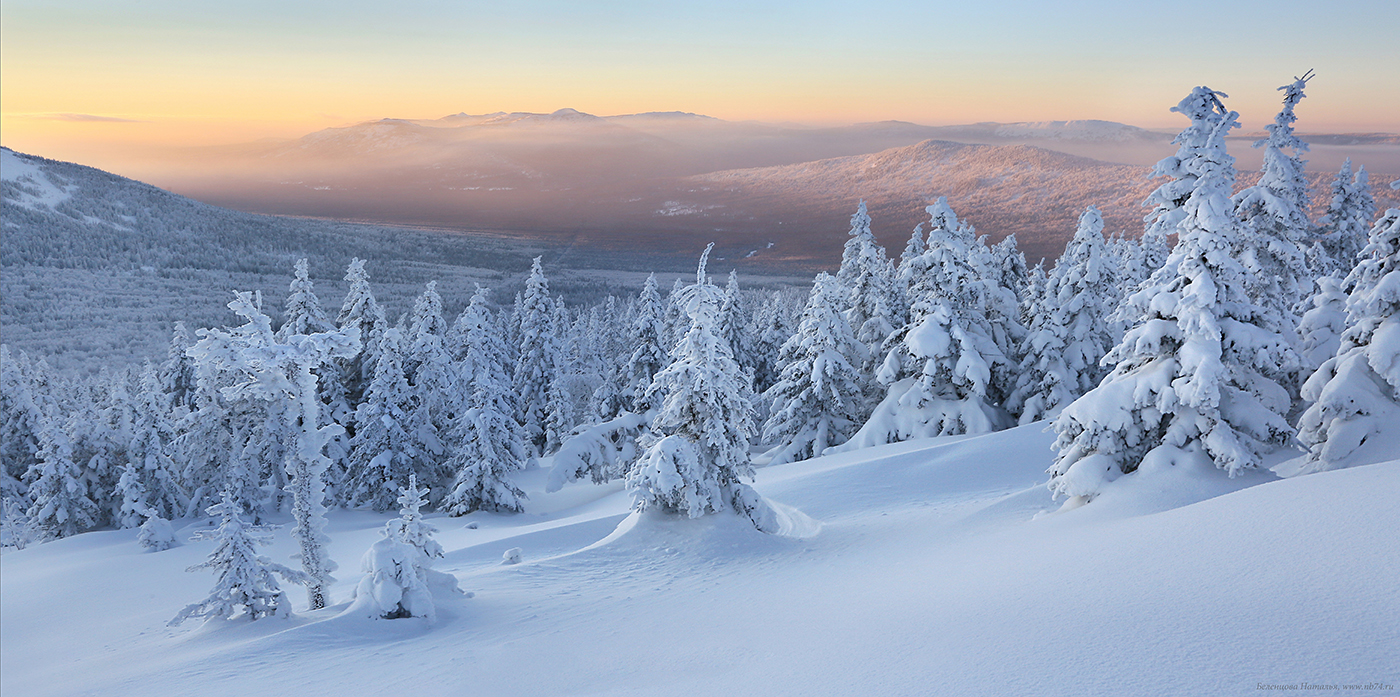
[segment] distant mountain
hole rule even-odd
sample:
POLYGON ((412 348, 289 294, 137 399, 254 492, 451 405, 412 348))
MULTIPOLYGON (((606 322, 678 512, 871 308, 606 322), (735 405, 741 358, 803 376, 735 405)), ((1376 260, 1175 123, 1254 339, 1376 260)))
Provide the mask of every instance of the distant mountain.
MULTIPOLYGON (((1110 163, 1026 145, 980 145, 931 140, 877 153, 775 167, 724 171, 686 178, 658 213, 670 218, 689 218, 694 226, 744 229, 762 220, 775 246, 759 255, 832 257, 844 242, 845 223, 859 199, 867 201, 880 241, 893 251, 901 250, 915 224, 926 221, 925 204, 944 195, 958 213, 994 241, 1014 233, 1031 263, 1042 257, 1053 263, 1076 228, 1077 217, 1091 204, 1103 213, 1106 233, 1140 234, 1146 212, 1141 203, 1161 182, 1150 178, 1150 167, 1110 163)), ((1332 173, 1315 171, 1308 174, 1314 193, 1314 218, 1325 209, 1332 173)), ((1400 205, 1400 194, 1377 185, 1373 187, 1380 207, 1400 205)), ((1258 180, 1257 172, 1241 172, 1238 185, 1247 186, 1258 180)), ((1373 182, 1388 182, 1394 175, 1374 174, 1373 182)))

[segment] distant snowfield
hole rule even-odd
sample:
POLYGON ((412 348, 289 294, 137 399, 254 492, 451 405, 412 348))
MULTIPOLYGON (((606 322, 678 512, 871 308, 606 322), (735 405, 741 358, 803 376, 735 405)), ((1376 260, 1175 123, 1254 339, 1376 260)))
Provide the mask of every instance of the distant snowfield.
MULTIPOLYGON (((1153 481, 1123 476, 1090 506, 1057 513, 1043 484, 1051 437, 1038 424, 988 435, 915 441, 762 469, 755 486, 800 522, 788 536, 764 536, 730 515, 688 520, 630 516, 621 485, 574 484, 545 495, 543 471, 524 472, 520 482, 531 498, 522 516, 432 517, 448 556, 440 565, 476 597, 439 601, 439 620, 369 620, 340 615, 359 576, 359 560, 388 516, 359 512, 331 513, 332 556, 342 565, 329 609, 282 619, 165 627, 178 609, 205 596, 214 575, 182 571, 205 557, 212 542, 199 542, 152 554, 139 551, 133 530, 90 533, 4 554, 0 601, 0 693, 7 695, 413 694, 418 695, 1203 695, 1256 694, 1265 685, 1400 683, 1400 500, 1400 460, 1280 481, 1266 471, 1231 481, 1218 471, 1160 473, 1153 481), (522 564, 501 565, 504 550, 523 549, 522 564)), ((285 528, 270 556, 286 562, 294 548, 285 528)), ((292 587, 299 613, 306 599, 292 587)))
POLYGON ((0 180, 13 183, 18 187, 19 196, 10 202, 32 210, 41 205, 51 208, 70 198, 71 194, 68 189, 55 184, 40 165, 16 155, 12 150, 0 150, 0 180))

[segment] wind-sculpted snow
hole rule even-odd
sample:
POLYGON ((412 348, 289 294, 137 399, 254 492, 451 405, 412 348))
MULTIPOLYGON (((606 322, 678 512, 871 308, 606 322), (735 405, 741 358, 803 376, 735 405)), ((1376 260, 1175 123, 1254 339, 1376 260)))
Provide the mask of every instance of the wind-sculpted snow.
MULTIPOLYGON (((906 442, 758 470, 757 491, 821 525, 796 536, 764 535, 738 516, 684 518, 628 514, 628 498, 616 485, 572 484, 548 495, 544 469, 522 473, 518 483, 530 494, 523 517, 479 513, 460 519, 428 515, 446 555, 434 565, 475 595, 435 594, 436 619, 367 620, 346 612, 359 579, 350 576, 331 587, 331 607, 311 614, 294 597, 292 618, 163 627, 182 601, 204 596, 210 575, 181 572, 213 550, 213 541, 198 541, 155 554, 138 551, 134 530, 93 533, 7 553, 0 619, 6 642, 0 661, 0 692, 29 695, 228 695, 258 693, 369 693, 396 689, 410 661, 416 695, 606 694, 659 695, 736 689, 746 694, 956 694, 960 695, 1233 694, 1305 677, 1316 683, 1387 681, 1400 643, 1393 532, 1400 523, 1400 460, 1280 481, 1264 470, 1234 481, 1209 470, 1176 469, 1155 483, 1120 477, 1090 506, 1059 512, 1041 483, 1052 437, 1036 425, 993 434, 906 442), (520 548, 519 564, 501 565, 503 551, 520 548), (985 670, 987 655, 1001 668, 985 670)), ((332 555, 353 560, 374 542, 390 515, 341 511, 331 515, 332 555)), ((263 553, 284 560, 293 548, 284 530, 263 553)))

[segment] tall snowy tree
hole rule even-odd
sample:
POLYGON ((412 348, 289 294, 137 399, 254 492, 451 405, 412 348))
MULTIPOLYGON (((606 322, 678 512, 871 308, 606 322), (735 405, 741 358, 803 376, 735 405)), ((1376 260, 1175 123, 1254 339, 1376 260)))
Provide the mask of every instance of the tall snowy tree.
POLYGON ((169 420, 171 411, 169 397, 161 387, 159 377, 152 366, 147 365, 141 376, 141 390, 137 402, 127 450, 127 462, 144 496, 141 503, 154 514, 169 520, 180 516, 189 504, 189 497, 179 483, 173 456, 174 426, 169 420))
POLYGON ((277 340, 283 340, 292 335, 304 335, 332 331, 336 328, 327 318, 317 297, 314 292, 314 286, 309 277, 309 266, 307 258, 301 258, 294 265, 294 276, 285 305, 283 325, 276 332, 277 340))
POLYGON ((1366 445, 1400 424, 1400 209, 1388 209, 1372 229, 1359 263, 1348 276, 1347 325, 1335 356, 1324 363, 1303 386, 1303 398, 1312 403, 1299 420, 1299 437, 1310 449, 1302 465, 1290 475, 1333 469, 1394 456, 1394 451, 1378 450, 1386 445, 1370 447, 1374 457, 1365 459, 1366 445))
POLYGON ((465 354, 461 363, 464 381, 472 386, 472 393, 450 436, 455 451, 447 467, 456 474, 443 505, 451 515, 464 515, 476 510, 503 512, 520 512, 524 493, 509 480, 510 474, 522 468, 530 456, 511 415, 511 389, 503 362, 506 358, 502 353, 486 301, 486 295, 483 288, 474 296, 468 311, 472 316, 463 334, 465 354))
POLYGON ((761 393, 769 389, 779 378, 783 367, 780 356, 781 348, 794 332, 790 323, 788 308, 781 292, 775 292, 772 297, 756 315, 756 326, 754 346, 755 367, 754 384, 755 390, 761 393))
POLYGON ((365 268, 365 261, 355 257, 350 263, 344 279, 349 287, 336 320, 337 326, 343 329, 354 327, 359 328, 363 347, 360 353, 351 358, 338 360, 337 364, 344 383, 347 399, 352 409, 357 409, 364 397, 364 393, 373 379, 373 371, 378 359, 378 339, 387 328, 384 311, 377 303, 369 283, 369 275, 365 268))
POLYGON ((1007 236, 1000 242, 991 247, 992 256, 995 263, 995 267, 1000 273, 1000 281, 1002 286, 1012 291, 1018 302, 1023 299, 1027 289, 1028 277, 1028 270, 1027 263, 1024 253, 1019 250, 1015 234, 1007 236))
POLYGON ((408 350, 404 357, 404 366, 413 397, 403 428, 414 444, 414 471, 424 483, 438 484, 451 477, 452 473, 444 466, 449 455, 445 442, 448 433, 461 407, 461 396, 457 388, 454 363, 446 344, 449 328, 443 315, 442 300, 436 289, 436 282, 430 282, 416 301, 407 334, 408 350))
POLYGON ((202 339, 189 351, 197 358, 210 361, 236 376, 236 383, 224 389, 224 393, 287 404, 287 428, 296 435, 285 464, 292 498, 293 534, 298 543, 311 609, 325 607, 325 592, 336 566, 326 552, 324 489, 323 477, 332 462, 323 452, 332 437, 344 431, 336 423, 322 426, 316 369, 331 359, 349 357, 360 349, 359 332, 355 328, 305 335, 289 335, 279 342, 272 331, 269 318, 257 307, 250 293, 238 293, 228 307, 246 320, 244 325, 233 330, 204 330, 202 339))
POLYGON ((851 220, 851 226, 836 279, 844 297, 835 299, 837 310, 843 313, 851 328, 853 336, 863 345, 851 358, 862 373, 862 384, 873 388, 876 363, 882 356, 880 349, 882 342, 895 330, 898 317, 894 271, 884 248, 875 242, 865 204, 862 200, 851 220))
MULTIPOLYGON (((1269 136, 1254 143, 1254 147, 1265 149, 1260 181, 1235 195, 1231 201, 1242 224, 1236 256, 1248 271, 1248 291, 1252 300, 1276 317, 1285 334, 1296 326, 1293 310, 1311 291, 1311 277, 1303 249, 1313 230, 1306 213, 1309 203, 1308 184, 1304 175, 1305 161, 1300 158, 1309 146, 1295 135, 1293 125, 1297 118, 1293 110, 1304 97, 1304 89, 1312 74, 1305 75, 1278 89, 1284 92, 1283 107, 1273 123, 1265 126, 1269 136)), ((1295 374, 1287 379, 1296 383, 1298 378, 1295 374)))
POLYGON ((779 380, 766 394, 773 405, 772 413, 763 428, 763 441, 775 446, 769 451, 771 465, 820 456, 828 446, 841 444, 855 431, 866 412, 860 371, 854 364, 864 352, 838 310, 845 290, 835 278, 824 273, 817 275, 798 330, 781 348, 783 369, 779 380))
POLYGON ((560 341, 555 324, 555 304, 549 293, 548 282, 543 272, 540 257, 535 257, 520 308, 520 333, 519 354, 514 371, 514 391, 518 400, 517 419, 523 429, 526 443, 542 454, 547 442, 546 424, 549 408, 549 389, 555 379, 561 351, 560 341))
POLYGON ((1226 153, 1225 136, 1237 125, 1238 113, 1226 110, 1218 92, 1198 86, 1172 110, 1189 117, 1191 125, 1175 138, 1179 153, 1160 162, 1153 173, 1170 178, 1147 202, 1163 213, 1157 220, 1174 220, 1179 241, 1166 263, 1128 302, 1140 319, 1105 359, 1116 368, 1100 385, 1064 409, 1054 424, 1059 454, 1050 470, 1049 488, 1057 495, 1088 501, 1108 483, 1127 473, 1160 470, 1173 466, 1224 469, 1231 477, 1260 464, 1263 454, 1287 443, 1292 434, 1284 416, 1290 407, 1287 391, 1260 371, 1261 365, 1286 366, 1297 361, 1290 341, 1269 325, 1264 311, 1247 297, 1245 268, 1230 255, 1239 223, 1230 213, 1229 197, 1235 177, 1232 157, 1226 153))
POLYGON ((409 413, 413 405, 413 394, 404 374, 403 361, 403 334, 398 328, 389 328, 381 334, 372 380, 366 390, 356 416, 359 427, 352 443, 345 482, 340 492, 341 499, 349 506, 366 505, 377 511, 389 510, 395 499, 395 494, 414 472, 414 464, 419 455, 418 442, 408 434, 409 413))
POLYGON ((1327 212, 1320 222, 1323 246, 1331 254, 1334 270, 1344 277, 1358 263, 1362 248, 1367 244, 1369 226, 1375 214, 1375 205, 1369 182, 1369 177, 1364 166, 1353 174, 1351 161, 1348 157, 1341 167, 1331 187, 1331 197, 1327 212))
POLYGON ((743 480, 753 476, 748 450, 754 427, 749 382, 732 356, 728 344, 717 333, 724 293, 710 283, 704 271, 711 244, 701 257, 695 285, 684 288, 677 297, 690 321, 690 329, 672 352, 673 362, 656 376, 651 389, 660 405, 650 426, 660 437, 651 443, 626 478, 637 511, 655 510, 694 518, 730 510, 747 517, 760 531, 775 532, 778 525, 776 511, 743 480))
POLYGON ((638 413, 646 411, 652 407, 643 399, 655 376, 669 361, 668 350, 664 343, 665 327, 665 308, 659 293, 655 274, 651 274, 645 283, 636 303, 636 314, 631 328, 632 348, 623 372, 624 385, 621 390, 625 398, 627 410, 638 413))
POLYGON ((1100 365, 1100 359, 1119 341, 1108 318, 1116 304, 1118 279, 1107 258, 1102 216, 1096 208, 1090 207, 1080 217, 1078 229, 1055 267, 1048 276, 1024 346, 1017 387, 1010 401, 1012 410, 1020 413, 1020 424, 1030 423, 1055 414, 1063 407, 1098 384, 1106 372, 1100 365))
POLYGON ((166 359, 161 365, 159 372, 162 387, 170 395, 174 406, 186 406, 193 408, 197 379, 194 360, 186 354, 186 350, 195 343, 194 333, 190 332, 185 323, 176 321, 166 359))
POLYGON ((184 607, 168 624, 174 627, 191 618, 226 619, 244 617, 251 621, 266 617, 286 617, 290 615, 290 603, 273 575, 280 575, 289 582, 304 583, 309 580, 304 574, 276 563, 257 553, 256 548, 270 541, 272 528, 246 524, 241 518, 240 506, 231 496, 225 495, 222 502, 208 508, 207 513, 222 520, 217 530, 203 530, 195 532, 195 539, 215 540, 218 544, 206 561, 188 568, 190 572, 212 568, 218 575, 218 580, 206 600, 184 607))
POLYGON ((748 317, 739 285, 736 271, 731 270, 720 310, 717 329, 721 338, 728 342, 735 360, 744 371, 752 372, 752 337, 748 329, 748 317))

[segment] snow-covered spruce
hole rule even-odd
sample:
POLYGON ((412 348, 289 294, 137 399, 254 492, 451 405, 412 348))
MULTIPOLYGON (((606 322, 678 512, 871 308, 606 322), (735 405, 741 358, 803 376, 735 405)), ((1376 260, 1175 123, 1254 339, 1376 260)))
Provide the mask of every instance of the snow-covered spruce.
POLYGON ((631 327, 632 344, 633 348, 622 372, 623 384, 620 391, 627 405, 626 409, 633 412, 644 412, 652 406, 645 403, 644 397, 654 377, 668 362, 668 352, 664 344, 665 326, 665 307, 659 293, 655 274, 650 274, 647 279, 637 300, 635 317, 631 327))
POLYGON ((423 520, 421 509, 426 502, 427 490, 417 487, 416 476, 412 477, 397 500, 400 506, 399 517, 386 523, 381 539, 375 542, 362 558, 363 576, 357 586, 347 614, 362 614, 373 618, 392 619, 419 617, 432 621, 437 615, 432 591, 460 593, 454 576, 431 569, 433 562, 445 555, 442 547, 432 536, 438 530, 423 520))
POLYGON ((437 483, 449 479, 453 473, 444 466, 449 453, 445 442, 454 418, 461 410, 461 396, 455 388, 455 370, 446 343, 449 328, 443 315, 441 296, 436 292, 436 281, 430 281, 416 301, 405 338, 408 346, 404 359, 404 371, 412 392, 412 398, 403 427, 413 445, 413 470, 424 482, 437 483))
POLYGON ((1313 403, 1299 419, 1299 437, 1310 449, 1301 466, 1284 474, 1299 474, 1332 469, 1384 458, 1365 458, 1364 446, 1375 436, 1400 424, 1400 209, 1391 208, 1374 225, 1360 262, 1348 277, 1346 285, 1351 291, 1347 301, 1347 326, 1335 356, 1324 363, 1303 386, 1303 398, 1313 403))
POLYGON ((1351 161, 1349 157, 1343 163, 1331 186, 1331 197, 1327 211, 1319 225, 1324 247, 1330 254, 1331 267, 1327 270, 1336 272, 1340 276, 1347 276, 1358 262, 1362 249, 1366 246, 1370 224, 1375 213, 1375 203, 1370 188, 1368 175, 1364 166, 1353 174, 1351 161))
POLYGON ((347 399, 353 408, 357 408, 363 400, 365 392, 374 376, 374 369, 377 363, 379 338, 387 328, 384 311, 377 302, 370 286, 364 260, 354 258, 349 265, 344 279, 349 286, 336 320, 336 325, 344 330, 354 326, 360 329, 362 349, 356 356, 338 361, 337 365, 343 381, 347 399))
POLYGON ((274 573, 293 583, 305 583, 311 580, 304 573, 285 567, 257 554, 256 547, 270 541, 272 527, 247 525, 240 516, 240 505, 226 493, 221 503, 210 506, 207 510, 208 515, 219 518, 221 522, 216 530, 196 531, 194 540, 216 540, 216 546, 205 562, 188 568, 190 572, 212 568, 218 575, 218 580, 206 599, 185 607, 168 623, 175 627, 190 618, 227 619, 243 617, 251 621, 270 616, 287 617, 291 611, 290 602, 276 580, 274 573))
POLYGON ((344 431, 338 424, 321 425, 318 380, 314 370, 331 359, 349 357, 360 349, 358 328, 306 335, 289 335, 279 342, 272 331, 269 318, 256 306, 251 293, 241 292, 228 306, 247 322, 234 330, 201 330, 202 338, 189 352, 198 360, 210 363, 235 376, 238 381, 223 390, 226 395, 288 403, 285 428, 292 433, 294 443, 285 462, 292 499, 293 535, 298 543, 311 609, 320 609, 326 605, 325 590, 336 566, 326 553, 324 490, 323 476, 331 463, 324 450, 330 438, 344 431))
POLYGON ((1023 347, 1017 387, 1008 401, 1011 409, 1020 413, 1019 422, 1025 424, 1056 415, 1063 407, 1098 384, 1106 372, 1100 365, 1101 358, 1120 340, 1108 318, 1117 303, 1118 278, 1108 259, 1101 213, 1091 206, 1081 215, 1078 230, 1042 287, 1038 278, 1031 293, 1038 294, 1027 314, 1031 324, 1023 347))
POLYGON ((487 291, 479 288, 458 324, 464 328, 460 338, 463 355, 459 365, 459 376, 462 385, 471 385, 473 391, 466 400, 448 439, 454 453, 447 465, 448 470, 455 472, 455 478, 442 505, 450 515, 463 515, 478 510, 501 512, 519 512, 525 494, 509 481, 510 474, 522 468, 530 455, 510 412, 514 405, 504 363, 506 359, 487 301, 487 291))
POLYGON ((520 337, 518 347, 519 355, 513 371, 515 394, 518 400, 517 419, 524 431, 524 441, 538 453, 544 449, 547 439, 546 428, 549 406, 548 390, 554 379, 559 362, 560 342, 555 325, 555 303, 549 294, 548 283, 541 266, 541 257, 535 257, 518 313, 520 337))
POLYGON ((1059 454, 1050 470, 1050 491, 1077 501, 1089 501, 1107 484, 1123 474, 1178 465, 1220 468, 1232 477, 1259 465, 1263 454, 1288 442, 1292 432, 1283 415, 1289 410, 1288 392, 1261 372, 1259 365, 1287 366, 1298 361, 1289 340, 1280 335, 1246 293, 1245 269, 1229 255, 1237 224, 1229 212, 1229 195, 1234 179, 1233 158, 1225 152, 1225 137, 1237 124, 1238 113, 1226 110, 1218 92, 1198 86, 1172 110, 1191 118, 1191 125, 1176 138, 1180 151, 1156 165, 1155 175, 1172 177, 1147 202, 1181 201, 1172 214, 1180 240, 1165 264, 1128 302, 1140 319, 1105 359, 1116 368, 1100 385, 1064 409, 1054 424, 1059 454))
MULTIPOLYGON (((131 475, 140 492, 139 498, 129 500, 150 511, 150 515, 172 519, 183 514, 189 504, 189 497, 177 480, 175 463, 172 455, 176 429, 169 419, 171 411, 168 395, 162 390, 154 367, 147 365, 141 376, 140 393, 136 403, 132 420, 129 443, 126 449, 128 465, 132 467, 131 475)), ((121 527, 133 527, 142 523, 140 519, 122 515, 121 527)), ((136 512, 134 508, 124 502, 122 512, 136 512)), ((139 516, 147 516, 147 512, 141 511, 139 516)))
MULTIPOLYGON (((1249 297, 1277 322, 1285 335, 1296 327, 1294 309, 1310 293, 1312 275, 1307 267, 1303 248, 1312 233, 1312 225, 1306 214, 1309 204, 1308 184, 1304 176, 1305 161, 1300 158, 1309 146, 1295 135, 1293 125, 1297 118, 1293 109, 1305 97, 1304 89, 1311 76, 1310 72, 1278 90, 1284 92, 1283 106, 1273 122, 1265 126, 1269 136, 1252 144, 1256 148, 1264 148, 1262 173, 1258 183, 1239 192, 1231 199, 1241 223, 1236 257, 1246 267, 1249 297)), ((1294 391, 1302 378, 1295 373, 1279 377, 1294 391)))
POLYGON ((352 443, 345 479, 340 490, 341 503, 351 507, 365 505, 377 511, 388 510, 395 500, 394 493, 406 483, 413 472, 418 450, 417 441, 411 438, 406 429, 413 399, 403 368, 403 335, 398 328, 390 328, 381 333, 373 376, 356 414, 357 431, 352 443))
POLYGON ((782 292, 774 292, 769 301, 762 306, 755 314, 755 329, 754 352, 755 362, 754 385, 755 392, 763 393, 777 381, 783 367, 780 356, 781 347, 793 333, 790 322, 789 312, 782 292))
POLYGON ((71 439, 64 427, 49 418, 39 433, 39 449, 37 460, 25 478, 30 481, 29 492, 30 507, 26 513, 27 520, 25 533, 26 539, 42 541, 71 536, 95 528, 101 519, 101 511, 91 495, 83 473, 73 458, 71 439))
POLYGON ((875 389, 875 373, 882 355, 880 348, 884 341, 894 330, 899 320, 895 287, 895 271, 883 248, 877 242, 871 230, 871 222, 865 204, 862 200, 851 220, 851 226, 836 280, 843 296, 829 299, 850 325, 851 333, 863 348, 849 358, 861 372, 861 388, 875 389))
POLYGON ((752 347, 753 339, 748 327, 748 317, 739 285, 736 271, 731 269, 716 325, 716 330, 721 339, 728 343, 735 362, 740 366, 741 370, 752 373, 752 347))
POLYGON ((732 356, 728 344, 717 335, 719 312, 725 294, 709 282, 704 271, 712 243, 701 256, 695 284, 683 289, 677 298, 690 322, 690 328, 674 349, 672 364, 657 374, 650 391, 659 405, 651 427, 661 437, 650 445, 626 478, 637 511, 655 510, 694 517, 730 511, 746 516, 762 532, 778 531, 777 512, 743 480, 753 476, 748 446, 754 432, 749 383, 732 356))
POLYGON ((797 331, 782 347, 781 360, 785 366, 779 380, 765 395, 772 403, 772 413, 763 428, 763 442, 774 445, 767 453, 771 465, 819 456, 827 447, 844 442, 855 430, 865 413, 861 374, 856 365, 865 348, 858 343, 844 317, 837 311, 843 289, 836 279, 822 272, 815 279, 807 306, 797 331))
POLYGON ((877 379, 887 387, 887 394, 855 435, 837 450, 841 452, 914 438, 967 433, 983 433, 1007 427, 1012 421, 992 394, 994 377, 1008 380, 1011 366, 998 345, 989 307, 1000 300, 992 297, 1002 292, 995 278, 989 278, 973 263, 974 245, 983 247, 973 236, 972 228, 959 220, 943 197, 926 209, 931 217, 927 251, 902 265, 900 275, 908 280, 911 321, 885 341, 888 353, 877 379))

